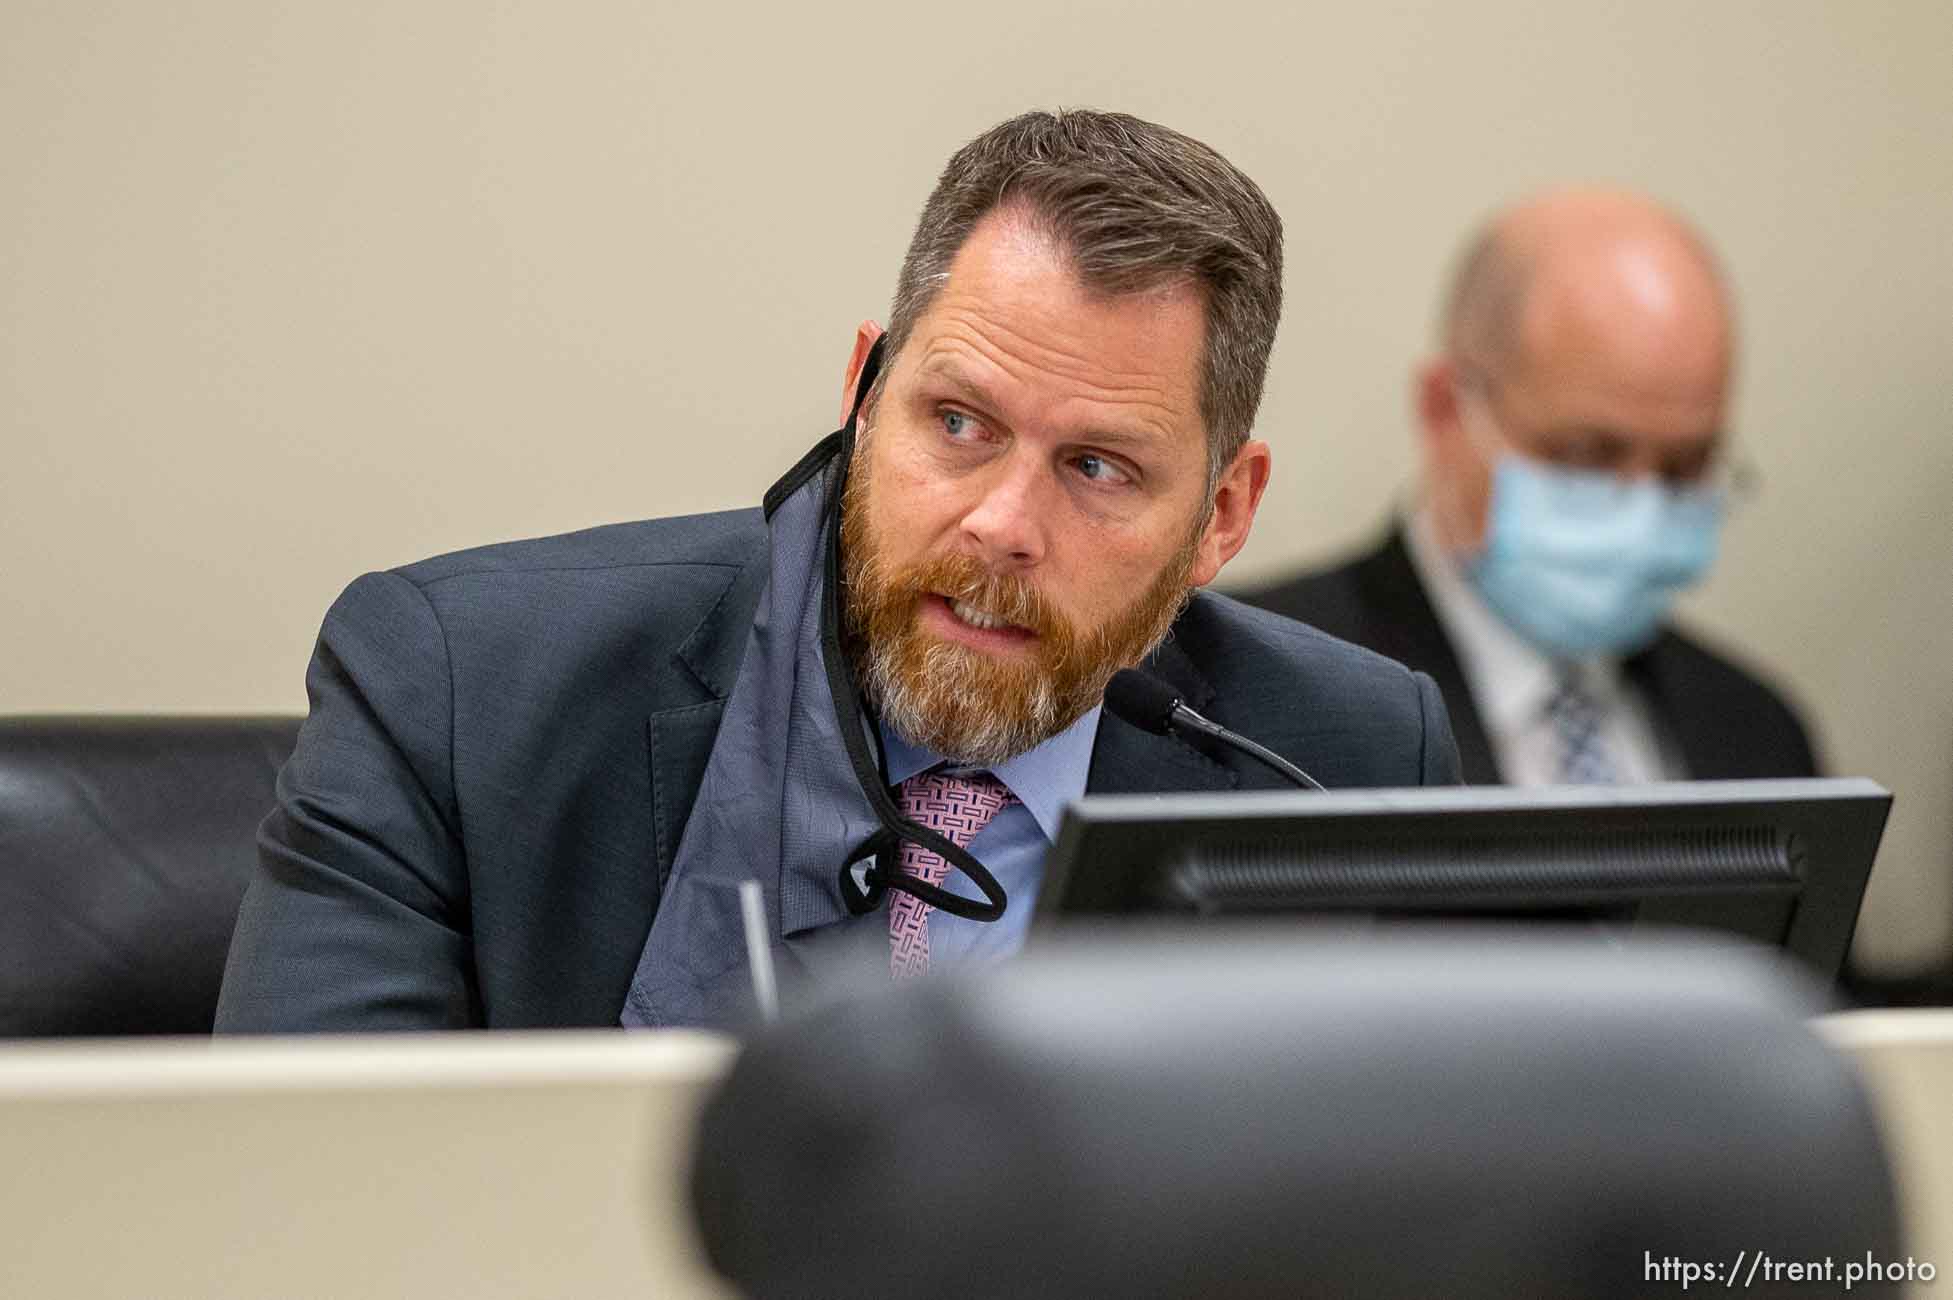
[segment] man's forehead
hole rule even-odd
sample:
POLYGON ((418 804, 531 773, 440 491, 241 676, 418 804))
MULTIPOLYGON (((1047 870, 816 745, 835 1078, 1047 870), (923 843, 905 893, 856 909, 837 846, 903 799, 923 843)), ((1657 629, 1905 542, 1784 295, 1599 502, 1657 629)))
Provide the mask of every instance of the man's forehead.
POLYGON ((1534 367, 1517 375, 1509 390, 1536 422, 1570 428, 1588 428, 1659 440, 1712 435, 1721 430, 1729 398, 1724 374, 1706 371, 1688 373, 1655 365, 1622 363, 1619 359, 1595 352, 1574 352, 1557 358, 1554 365, 1534 367))
POLYGON ((1085 316, 1111 311, 1133 316, 1148 315, 1162 319, 1181 317, 1190 310, 1204 322, 1205 293, 1191 276, 1171 275, 1115 286, 1098 285, 1082 273, 1074 251, 1045 223, 1017 205, 997 209, 977 223, 952 260, 941 289, 942 296, 981 297, 999 306, 1034 306, 1085 316))
POLYGON ((1720 399, 1732 364, 1733 328, 1727 301, 1712 268, 1684 249, 1626 241, 1544 259, 1533 278, 1522 313, 1518 352, 1521 369, 1534 371, 1541 379, 1594 384, 1631 391, 1650 400, 1702 402, 1720 399))
POLYGON ((985 387, 1012 377, 1068 380, 1085 394, 1145 401, 1171 413, 1175 423, 1199 419, 1199 380, 1206 325, 1204 295, 1189 281, 1170 282, 1127 293, 1097 292, 1081 280, 1069 255, 1053 236, 1022 220, 994 215, 979 225, 954 259, 944 285, 918 321, 908 349, 916 356, 917 375, 985 387))

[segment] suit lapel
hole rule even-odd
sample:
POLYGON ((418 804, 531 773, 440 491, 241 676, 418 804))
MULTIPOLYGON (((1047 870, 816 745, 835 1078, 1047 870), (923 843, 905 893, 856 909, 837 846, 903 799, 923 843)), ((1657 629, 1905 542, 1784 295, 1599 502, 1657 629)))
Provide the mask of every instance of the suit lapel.
POLYGON ((1460 753, 1466 784, 1499 784, 1501 778, 1486 728, 1461 666, 1411 562, 1401 523, 1392 530, 1381 548, 1358 563, 1354 573, 1360 603, 1376 618, 1368 644, 1375 650, 1432 676, 1444 698, 1460 753))
POLYGON ((1644 692, 1653 718, 1679 751, 1688 779, 1726 779, 1753 774, 1753 764, 1744 762, 1741 751, 1731 747, 1742 739, 1731 732, 1714 699, 1705 699, 1697 683, 1688 674, 1675 671, 1677 642, 1673 633, 1664 629, 1652 645, 1623 662, 1623 674, 1644 692))
MULTIPOLYGON (((1238 787, 1239 775, 1175 738, 1150 734, 1106 713, 1101 718, 1088 775, 1086 793, 1154 793, 1166 791, 1221 791, 1238 787)), ((1176 686, 1183 700, 1195 709, 1205 708, 1214 696, 1214 689, 1177 644, 1169 638, 1144 666, 1176 686)))
POLYGON ((738 571, 673 654, 674 661, 699 685, 697 701, 649 714, 646 727, 657 878, 661 892, 668 879, 683 830, 699 789, 725 707, 737 677, 750 635, 753 615, 767 574, 764 550, 738 571))
POLYGON ((674 657, 703 688, 709 698, 724 700, 732 691, 749 640, 752 618, 768 574, 766 550, 761 549, 748 563, 741 567, 675 652, 674 657))
POLYGON ((649 758, 657 882, 660 896, 669 878, 682 832, 702 780, 724 710, 725 700, 710 700, 694 705, 653 713, 647 720, 647 742, 649 758))

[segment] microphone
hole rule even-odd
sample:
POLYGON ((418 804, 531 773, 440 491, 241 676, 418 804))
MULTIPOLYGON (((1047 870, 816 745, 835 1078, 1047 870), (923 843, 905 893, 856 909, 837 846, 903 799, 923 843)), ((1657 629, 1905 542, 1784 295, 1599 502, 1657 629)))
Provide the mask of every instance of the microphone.
POLYGON ((1261 762, 1300 788, 1322 791, 1324 787, 1305 772, 1262 745, 1204 717, 1184 703, 1176 690, 1161 677, 1131 667, 1115 673, 1106 687, 1104 705, 1119 719, 1148 732, 1187 741, 1187 732, 1204 736, 1261 762))

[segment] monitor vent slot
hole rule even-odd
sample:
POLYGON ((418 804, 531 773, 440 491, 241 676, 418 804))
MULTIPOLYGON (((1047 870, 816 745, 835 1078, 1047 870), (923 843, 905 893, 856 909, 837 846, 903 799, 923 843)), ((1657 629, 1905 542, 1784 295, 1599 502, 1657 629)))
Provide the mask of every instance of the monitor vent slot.
POLYGON ((1771 887, 1794 889, 1802 879, 1802 850, 1795 837, 1767 825, 1650 832, 1624 828, 1558 833, 1516 843, 1457 833, 1410 834, 1390 842, 1330 835, 1244 837, 1178 863, 1162 881, 1170 902, 1199 909, 1359 907, 1414 897, 1432 906, 1495 907, 1542 895, 1600 900, 1644 894, 1651 885, 1680 890, 1771 887))

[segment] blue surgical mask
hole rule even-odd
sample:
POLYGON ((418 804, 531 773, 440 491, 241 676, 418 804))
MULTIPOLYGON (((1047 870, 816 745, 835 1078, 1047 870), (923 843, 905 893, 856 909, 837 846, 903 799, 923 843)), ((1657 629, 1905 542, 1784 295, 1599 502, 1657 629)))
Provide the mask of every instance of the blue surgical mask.
POLYGON ((1467 566, 1467 576, 1482 598, 1509 624, 1540 649, 1559 658, 1628 653, 1651 642, 1677 594, 1704 578, 1717 553, 1725 496, 1718 488, 1674 488, 1648 476, 1628 481, 1607 473, 1566 470, 1507 453, 1496 458, 1485 547, 1467 566))

